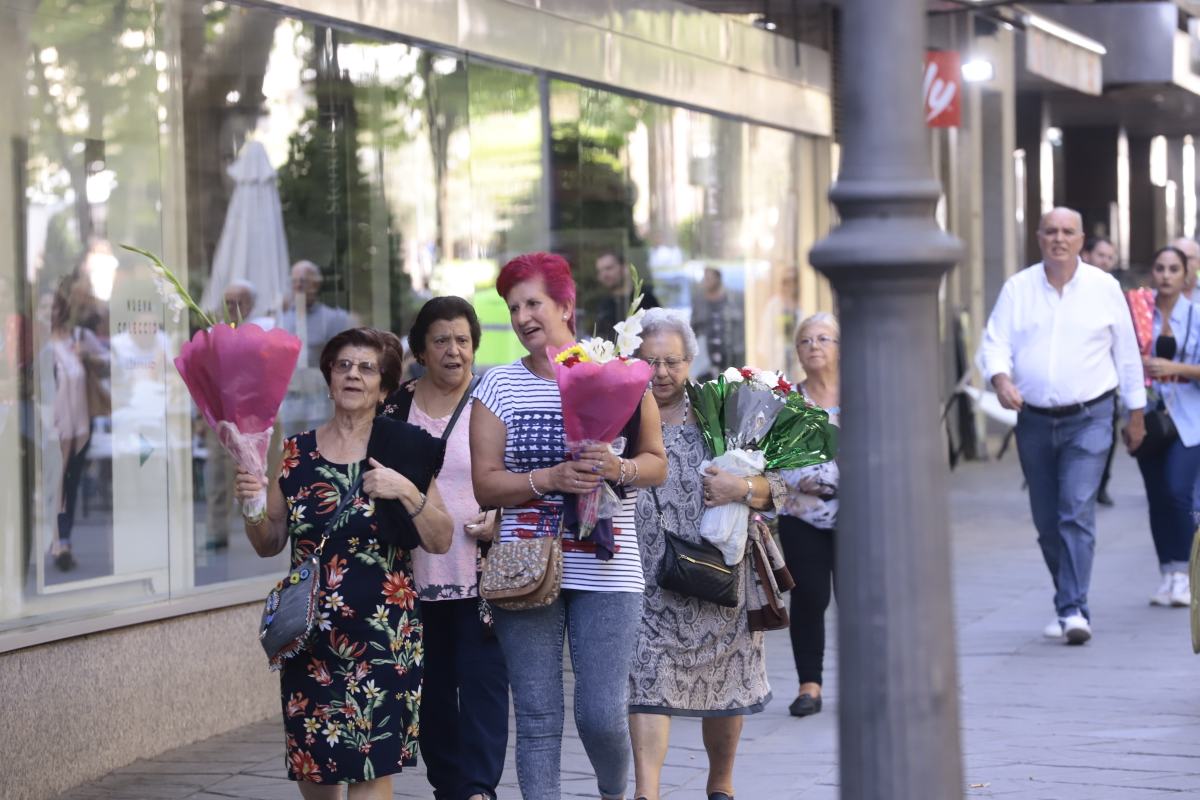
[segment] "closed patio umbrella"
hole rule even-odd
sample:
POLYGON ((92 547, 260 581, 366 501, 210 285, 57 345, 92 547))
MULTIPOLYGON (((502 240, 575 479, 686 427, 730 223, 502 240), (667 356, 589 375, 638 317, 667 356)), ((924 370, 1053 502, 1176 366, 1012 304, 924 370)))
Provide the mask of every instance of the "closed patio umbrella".
POLYGON ((235 184, 213 262, 211 278, 201 298, 201 307, 221 318, 223 291, 235 280, 245 280, 255 287, 257 298, 254 315, 259 317, 279 310, 288 287, 289 260, 275 171, 261 142, 248 141, 228 171, 235 184))

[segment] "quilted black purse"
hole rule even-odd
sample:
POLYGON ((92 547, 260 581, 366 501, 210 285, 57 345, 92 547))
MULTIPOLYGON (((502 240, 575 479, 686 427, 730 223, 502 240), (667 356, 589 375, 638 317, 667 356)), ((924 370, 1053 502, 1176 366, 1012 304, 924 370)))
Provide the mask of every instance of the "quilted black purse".
POLYGON ((362 481, 361 472, 350 489, 345 493, 325 529, 320 542, 313 552, 300 563, 291 569, 285 578, 277 583, 267 596, 260 624, 259 640, 266 653, 271 671, 279 671, 286 660, 306 650, 316 627, 320 586, 320 556, 334 526, 342 517, 345 510, 358 494, 362 481))
POLYGON ((663 535, 665 551, 660 567, 658 579, 659 586, 670 591, 725 607, 733 608, 738 606, 738 576, 736 568, 725 564, 720 550, 707 542, 697 543, 681 538, 667 527, 655 488, 651 489, 660 528, 663 535))

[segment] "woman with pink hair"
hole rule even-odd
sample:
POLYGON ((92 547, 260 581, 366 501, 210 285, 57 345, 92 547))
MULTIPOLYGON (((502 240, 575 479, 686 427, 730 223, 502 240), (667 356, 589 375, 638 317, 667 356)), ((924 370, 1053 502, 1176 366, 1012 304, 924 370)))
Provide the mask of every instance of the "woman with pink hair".
POLYGON ((627 713, 630 666, 641 614, 644 580, 634 521, 638 488, 660 485, 666 476, 666 461, 656 404, 648 393, 622 433, 626 446, 616 454, 606 445, 593 445, 570 459, 566 446, 561 399, 547 348, 558 349, 574 341, 575 285, 566 259, 550 253, 530 253, 510 260, 498 276, 497 289, 508 305, 512 328, 529 354, 510 365, 490 369, 473 394, 479 403, 470 420, 474 496, 485 506, 502 507, 500 542, 562 534, 563 590, 551 605, 525 611, 495 609, 495 629, 507 662, 516 716, 518 778, 524 800, 557 800, 560 796, 561 739, 564 713, 563 651, 564 631, 568 637, 575 677, 575 720, 579 734, 596 774, 600 796, 606 800, 624 799, 629 767, 630 745, 627 713), (564 505, 598 487, 607 480, 622 499, 621 509, 613 518, 616 548, 610 560, 599 559, 596 545, 564 525, 564 505))

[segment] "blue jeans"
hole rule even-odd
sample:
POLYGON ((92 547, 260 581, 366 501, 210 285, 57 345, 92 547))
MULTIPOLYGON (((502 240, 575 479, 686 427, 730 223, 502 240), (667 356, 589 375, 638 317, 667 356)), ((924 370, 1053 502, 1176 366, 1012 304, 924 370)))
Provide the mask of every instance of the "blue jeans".
POLYGON ((1193 493, 1200 471, 1200 445, 1186 447, 1177 438, 1163 453, 1150 457, 1137 459, 1143 477, 1148 502, 1151 532, 1160 566, 1164 572, 1187 572, 1195 523, 1193 512, 1193 493))
POLYGON ((477 598, 421 602, 425 654, 420 719, 420 749, 427 768, 427 776, 436 800, 465 800, 476 793, 495 798, 503 770, 508 737, 508 684, 504 658, 497 640, 489 634, 480 619, 477 598))
POLYGON ((1055 587, 1054 603, 1059 618, 1078 613, 1090 619, 1087 602, 1095 545, 1095 502, 1113 432, 1113 399, 1107 399, 1066 417, 1053 417, 1026 410, 1020 412, 1015 430, 1020 462, 1028 485, 1032 517, 1038 533, 1038 542, 1055 587))
POLYGON ((575 676, 574 712, 577 731, 596 775, 602 798, 622 798, 625 792, 631 752, 628 724, 628 686, 632 657, 642 610, 642 593, 564 590, 554 603, 543 608, 520 611, 494 610, 496 631, 507 662, 516 718, 516 765, 523 800, 559 800, 564 707, 563 649, 565 628, 575 676))

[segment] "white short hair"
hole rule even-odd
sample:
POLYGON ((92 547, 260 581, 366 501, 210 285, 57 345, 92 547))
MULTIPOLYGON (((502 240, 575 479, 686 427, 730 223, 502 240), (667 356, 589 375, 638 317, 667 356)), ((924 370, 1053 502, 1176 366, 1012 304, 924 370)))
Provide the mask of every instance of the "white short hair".
POLYGON ((695 335, 689 324, 677 311, 657 307, 647 310, 642 320, 642 338, 646 339, 653 335, 663 333, 675 334, 680 337, 683 345, 685 358, 690 361, 694 360, 698 352, 698 343, 695 335))
POLYGON ((246 280, 238 278, 230 281, 225 288, 226 294, 231 290, 235 290, 247 292, 252 302, 257 299, 257 292, 253 284, 246 280))
POLYGON ((802 320, 796 327, 793 337, 794 342, 800 338, 804 330, 813 325, 819 324, 823 324, 833 329, 836 336, 840 337, 840 325, 836 317, 832 314, 828 312, 817 312, 802 320))

